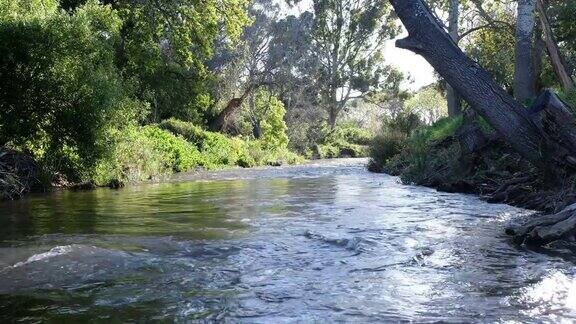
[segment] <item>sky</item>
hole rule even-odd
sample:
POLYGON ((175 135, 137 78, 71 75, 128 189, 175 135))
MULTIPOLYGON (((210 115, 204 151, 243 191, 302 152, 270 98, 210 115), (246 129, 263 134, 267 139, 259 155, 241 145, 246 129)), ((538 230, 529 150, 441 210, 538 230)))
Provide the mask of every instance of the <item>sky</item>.
MULTIPOLYGON (((386 63, 394 66, 407 75, 411 76, 411 82, 406 81, 403 85, 404 89, 416 90, 421 88, 436 81, 433 69, 424 58, 410 51, 398 48, 395 45, 395 40, 390 40, 385 43, 384 55, 386 63)), ((397 39, 406 37, 406 33, 401 34, 397 39)))

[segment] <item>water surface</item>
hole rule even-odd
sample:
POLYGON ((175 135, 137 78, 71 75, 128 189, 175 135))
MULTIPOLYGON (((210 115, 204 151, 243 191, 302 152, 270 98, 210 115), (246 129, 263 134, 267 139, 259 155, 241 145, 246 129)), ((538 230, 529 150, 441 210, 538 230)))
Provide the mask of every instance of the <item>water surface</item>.
POLYGON ((178 175, 172 182, 134 186, 118 191, 104 189, 86 192, 59 192, 0 204, 0 322, 80 321, 87 320, 188 322, 195 320, 260 323, 305 322, 388 322, 393 321, 446 322, 569 322, 576 319, 576 287, 574 259, 568 251, 534 251, 511 245, 502 232, 503 223, 524 216, 527 211, 503 205, 488 204, 473 196, 438 192, 427 188, 401 185, 395 177, 367 172, 364 167, 365 160, 339 160, 294 167, 226 171, 197 175, 178 175))

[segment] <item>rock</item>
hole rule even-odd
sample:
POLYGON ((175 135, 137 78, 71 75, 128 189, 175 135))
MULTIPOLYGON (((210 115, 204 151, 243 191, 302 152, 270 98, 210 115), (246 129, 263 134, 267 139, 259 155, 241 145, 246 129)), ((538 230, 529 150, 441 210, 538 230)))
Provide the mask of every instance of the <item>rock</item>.
POLYGON ((70 187, 70 189, 75 190, 92 190, 96 188, 95 184, 94 183, 90 181, 85 181, 87 182, 82 182, 74 184, 70 187))
POLYGON ((125 183, 124 182, 117 179, 113 179, 108 183, 108 187, 112 189, 119 189, 124 187, 125 185, 125 183))

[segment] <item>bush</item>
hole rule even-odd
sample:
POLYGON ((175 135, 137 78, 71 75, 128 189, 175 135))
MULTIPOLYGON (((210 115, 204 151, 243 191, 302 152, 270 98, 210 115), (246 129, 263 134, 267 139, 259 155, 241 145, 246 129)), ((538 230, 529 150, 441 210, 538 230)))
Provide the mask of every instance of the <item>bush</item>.
POLYGON ((204 130, 199 127, 192 124, 174 119, 169 119, 160 123, 159 127, 181 136, 195 145, 202 155, 201 165, 207 168, 217 168, 227 166, 233 166, 250 167, 260 165, 273 165, 292 164, 300 162, 302 159, 294 153, 290 152, 282 142, 273 142, 264 139, 256 140, 246 140, 236 137, 228 137, 220 133, 212 132, 204 130), (272 145, 274 143, 280 145, 272 145))
POLYGON ((166 167, 170 168, 175 172, 185 172, 201 164, 202 160, 200 153, 196 147, 181 137, 170 133, 155 126, 144 126, 141 130, 144 136, 150 139, 153 148, 158 151, 163 155, 166 167))
POLYGON ((317 157, 322 158, 356 157, 365 157, 369 155, 368 145, 375 135, 368 130, 362 129, 352 124, 339 124, 332 130, 324 128, 324 138, 321 143, 317 145, 316 150, 317 157))
POLYGON ((444 118, 439 120, 431 126, 416 130, 410 137, 403 138, 401 134, 382 136, 375 140, 372 146, 372 159, 369 167, 370 171, 380 172, 384 171, 390 174, 401 176, 403 182, 432 186, 449 183, 456 181, 461 177, 460 156, 460 147, 457 140, 455 140, 455 135, 462 123, 462 117, 458 118, 444 118))
POLYGON ((382 172, 387 162, 396 155, 400 154, 406 140, 404 135, 396 133, 388 133, 386 134, 377 135, 372 142, 370 148, 370 161, 368 165, 369 172, 382 172))
POLYGON ((220 133, 206 131, 201 128, 190 123, 174 119, 169 119, 160 123, 159 127, 181 136, 188 141, 194 144, 202 154, 202 158, 201 165, 207 168, 212 169, 220 167, 237 165, 242 166, 252 166, 253 164, 246 151, 245 143, 240 139, 230 138, 220 133))
POLYGON ((132 102, 126 89, 131 88, 123 80, 115 64, 115 46, 118 39, 121 22, 116 12, 108 6, 101 6, 95 1, 89 1, 71 14, 59 10, 55 1, 29 1, 5 0, 3 4, 11 9, 0 12, 0 50, 3 54, 0 58, 0 86, 0 145, 9 146, 32 151, 39 162, 52 171, 63 173, 72 180, 79 180, 88 176, 113 144, 108 136, 111 129, 123 126, 139 116, 138 109, 146 106, 132 102))
POLYGON ((113 135, 117 137, 117 144, 108 158, 103 160, 98 164, 93 178, 97 185, 106 185, 112 180, 116 180, 134 182, 144 180, 154 176, 178 172, 188 171, 200 165, 202 157, 196 147, 181 137, 172 134, 155 126, 145 126, 128 128, 113 135))

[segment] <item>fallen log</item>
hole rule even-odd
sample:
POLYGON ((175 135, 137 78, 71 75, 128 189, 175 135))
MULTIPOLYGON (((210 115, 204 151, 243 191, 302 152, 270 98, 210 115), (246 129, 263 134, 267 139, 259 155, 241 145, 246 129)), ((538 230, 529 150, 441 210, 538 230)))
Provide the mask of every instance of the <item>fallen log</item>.
POLYGON ((540 216, 520 226, 511 226, 506 229, 506 234, 513 236, 513 240, 517 243, 522 244, 541 246, 561 239, 569 239, 573 238, 576 231, 576 204, 572 204, 558 213, 551 215, 546 215, 540 216))

